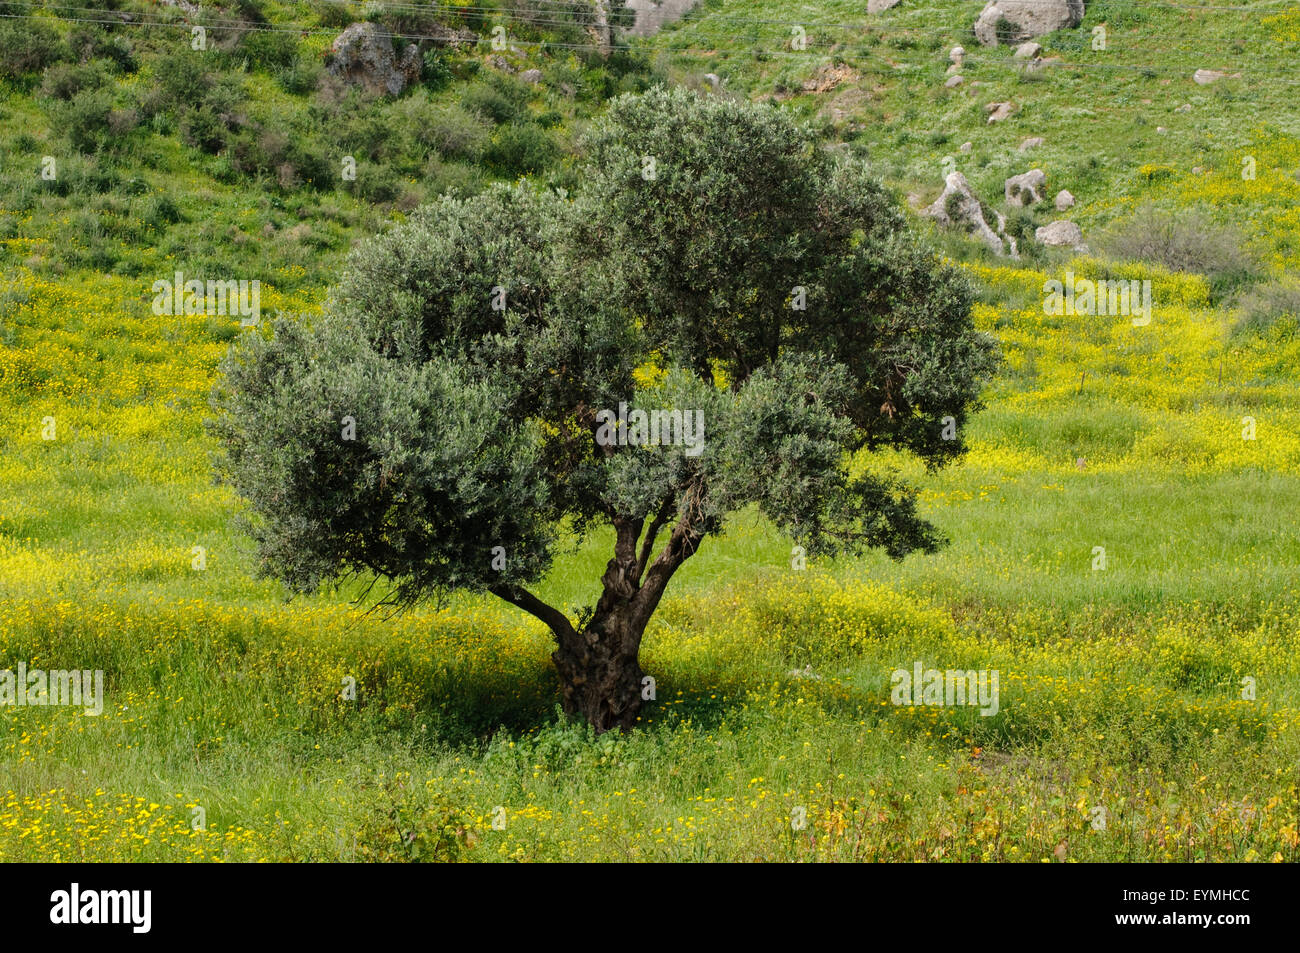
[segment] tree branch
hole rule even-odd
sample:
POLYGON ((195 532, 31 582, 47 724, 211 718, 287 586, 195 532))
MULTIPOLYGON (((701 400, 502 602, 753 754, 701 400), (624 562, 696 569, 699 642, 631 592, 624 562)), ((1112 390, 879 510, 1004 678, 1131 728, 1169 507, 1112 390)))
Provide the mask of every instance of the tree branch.
POLYGON ((488 591, 532 615, 547 625, 559 642, 563 637, 575 634, 571 624, 566 615, 538 598, 523 588, 516 586, 499 585, 490 587, 488 591))
POLYGON ((672 513, 673 495, 669 494, 664 500, 658 512, 651 523, 642 542, 636 569, 636 577, 639 584, 645 572, 657 535, 672 513))
POLYGON ((696 552, 704 534, 697 526, 695 519, 699 511, 703 489, 698 480, 690 485, 684 498, 683 514, 673 529, 664 549, 649 568, 636 598, 638 618, 646 621, 655 610, 671 577, 684 561, 696 552))

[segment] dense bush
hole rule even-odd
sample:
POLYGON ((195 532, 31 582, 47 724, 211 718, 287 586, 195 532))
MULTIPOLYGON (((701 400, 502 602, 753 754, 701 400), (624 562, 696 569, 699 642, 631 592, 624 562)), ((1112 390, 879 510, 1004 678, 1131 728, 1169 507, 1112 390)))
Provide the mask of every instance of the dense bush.
POLYGON ((473 195, 486 188, 489 180, 480 166, 454 162, 446 162, 436 159, 430 162, 424 173, 424 184, 428 199, 431 200, 452 191, 462 195, 473 195))
POLYGON ((75 27, 69 34, 68 42, 73 58, 83 63, 96 59, 105 59, 112 62, 117 69, 127 73, 135 72, 138 66, 130 40, 123 36, 110 35, 105 29, 97 24, 82 24, 75 27))
POLYGON ((159 109, 174 109, 197 103, 205 97, 214 84, 214 78, 205 68, 200 56, 186 48, 160 57, 154 64, 153 70, 158 86, 159 109))
POLYGON ((1 19, 0 24, 0 75, 18 79, 26 74, 37 72, 66 55, 66 49, 54 28, 40 19, 1 19))
POLYGON ((111 91, 101 88, 87 88, 78 93, 65 103, 60 103, 53 111, 54 126, 65 134, 71 146, 79 152, 88 153, 96 151, 109 130, 110 115, 113 110, 113 99, 111 91))
POLYGON ((40 95, 61 100, 70 100, 83 90, 96 89, 108 84, 108 77, 100 64, 93 62, 86 64, 56 63, 46 69, 42 79, 40 95))
POLYGON ((286 69, 292 66, 298 57, 298 41, 295 34, 278 30, 250 30, 244 36, 239 45, 239 49, 248 60, 252 68, 273 71, 286 69))
POLYGON ((314 60, 300 55, 287 66, 277 71, 276 79, 280 86, 287 92, 294 95, 302 95, 312 92, 316 87, 320 76, 321 68, 314 60))
POLYGON ((456 105, 450 105, 429 113, 427 121, 414 130, 418 141, 434 149, 443 158, 451 160, 477 161, 487 148, 491 135, 488 126, 480 115, 456 105))
POLYGON ((532 174, 545 170, 558 156, 559 150, 552 136, 533 122, 512 124, 498 129, 484 155, 485 161, 492 170, 503 176, 515 176, 532 174))
POLYGON ((479 113, 496 124, 506 124, 519 121, 526 118, 529 90, 520 83, 508 80, 504 77, 494 75, 483 81, 476 81, 467 86, 460 100, 465 108, 479 113))
POLYGON ((167 194, 159 193, 151 196, 143 202, 139 209, 138 216, 141 221, 159 230, 182 220, 183 216, 175 201, 167 194))
POLYGON ((187 110, 180 120, 180 131, 182 139, 186 144, 210 154, 216 154, 226 147, 228 130, 226 124, 210 106, 204 105, 194 109, 187 110))
POLYGON ((351 9, 343 4, 339 4, 330 0, 312 0, 312 7, 322 26, 328 28, 344 28, 354 21, 351 9))
POLYGON ((419 123, 418 112, 408 120, 399 114, 392 114, 378 110, 370 110, 341 117, 332 128, 331 139, 345 152, 359 158, 363 156, 371 161, 391 163, 397 161, 410 149, 411 127, 419 123))
POLYGON ((184 143, 214 155, 225 148, 230 135, 243 127, 244 122, 238 111, 243 102, 243 92, 238 80, 229 76, 215 81, 208 75, 191 73, 166 92, 168 99, 180 113, 179 128, 184 143), (177 98, 179 90, 190 87, 201 90, 201 96, 185 99, 177 98))
POLYGON ((439 91, 451 83, 453 75, 448 63, 445 51, 436 47, 428 50, 424 53, 422 71, 422 80, 426 87, 433 91, 439 91))
POLYGON ((387 203, 396 200, 401 191, 402 184, 398 177, 387 167, 370 163, 360 163, 356 171, 356 179, 344 182, 344 186, 350 191, 373 203, 387 203))

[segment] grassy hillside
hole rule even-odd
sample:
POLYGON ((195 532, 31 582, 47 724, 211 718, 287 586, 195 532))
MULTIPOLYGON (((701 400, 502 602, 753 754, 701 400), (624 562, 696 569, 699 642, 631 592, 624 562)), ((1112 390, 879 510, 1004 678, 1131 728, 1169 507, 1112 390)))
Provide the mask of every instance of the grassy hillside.
MULTIPOLYGON (((1300 132, 1288 62, 1300 40, 1300 19, 1277 4, 1251 14, 1170 4, 1091 3, 1081 28, 1039 40, 1062 64, 1026 76, 1006 48, 980 50, 968 32, 981 3, 908 2, 872 18, 856 3, 715 2, 607 62, 536 7, 511 7, 522 36, 511 65, 543 70, 537 87, 491 66, 489 46, 457 50, 400 99, 362 102, 295 79, 347 21, 337 4, 260 4, 265 23, 308 28, 263 61, 245 32, 199 63, 204 96, 239 95, 218 149, 186 137, 203 102, 167 90, 193 50, 163 28, 77 24, 31 5, 63 47, 41 68, 6 76, 0 108, 0 269, 0 666, 103 668, 108 682, 105 712, 0 706, 0 859, 632 859, 1295 860, 1300 846, 1300 537, 1300 344, 1290 278, 1300 263, 1300 132), (1035 166, 1073 193, 1091 255, 1022 246, 1022 260, 995 259, 963 237, 935 231, 933 239, 981 285, 976 324, 999 337, 1006 360, 970 430, 968 458, 935 474, 900 453, 859 462, 898 470, 920 487, 923 510, 953 541, 940 555, 792 563, 790 546, 754 513, 742 513, 679 572, 648 635, 642 663, 658 685, 639 732, 597 737, 560 719, 546 631, 501 602, 468 597, 389 619, 348 606, 355 589, 296 599, 253 577, 251 543, 230 524, 238 503, 210 480, 206 394, 238 319, 152 315, 149 285, 174 270, 261 278, 263 312, 316 309, 352 241, 451 184, 470 189, 524 171, 562 187, 573 135, 609 95, 663 78, 699 85, 715 72, 725 94, 778 98, 872 161, 900 195, 937 196, 948 154, 989 205, 1001 207, 1002 179, 1035 166), (891 705, 890 671, 915 664, 1000 671, 1000 711, 891 705), (1066 273, 1151 281, 1153 318, 1044 314, 1043 284, 1066 273), (61 99, 57 80, 83 27, 101 44, 87 61, 106 81, 61 99), (1150 203, 1179 238, 1148 262, 1118 253, 1151 226, 1150 203), (345 147, 374 167, 354 183, 303 176, 315 157, 330 170, 345 147), (1212 232, 1214 253, 1191 271, 1169 270, 1196 232, 1212 232), (550 146, 535 169, 492 158, 540 134, 550 146), (944 90, 949 47, 966 46, 965 85, 944 90), (80 141, 75 117, 109 101, 102 129, 80 141), (1201 88, 1189 76, 1200 66, 1243 75, 1201 88), (990 127, 983 104, 1009 99, 1019 110, 990 127), (1105 23, 1109 51, 1090 50, 1091 28, 1105 23), (39 179, 45 154, 59 158, 59 179, 39 179), (808 50, 781 46, 803 23, 808 50), (1027 135, 1046 139, 1036 151, 1016 152, 1027 135), (477 144, 452 148, 438 127, 477 144)), ((609 541, 592 538, 563 557, 538 594, 563 606, 592 600, 609 541)), ((168 8, 124 2, 121 11, 177 18, 168 8)), ((1022 230, 1059 216, 1026 211, 1022 230)), ((437 29, 477 28, 440 13, 437 29)), ((250 3, 224 13, 254 19, 250 3)))

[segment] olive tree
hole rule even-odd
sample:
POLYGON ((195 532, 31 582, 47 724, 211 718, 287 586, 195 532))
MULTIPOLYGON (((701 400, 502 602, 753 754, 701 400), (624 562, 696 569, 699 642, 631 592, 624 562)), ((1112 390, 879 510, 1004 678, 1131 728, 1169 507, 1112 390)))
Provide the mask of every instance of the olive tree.
POLYGON ((894 199, 860 162, 832 155, 780 108, 657 89, 616 99, 586 134, 576 194, 501 184, 473 197, 445 196, 354 251, 318 320, 278 320, 270 333, 246 333, 227 356, 214 396, 221 475, 247 500, 263 571, 304 592, 350 574, 388 582, 386 601, 403 606, 458 590, 492 593, 544 622, 553 634, 563 707, 600 730, 634 726, 643 700, 638 647, 673 574, 740 508, 754 506, 810 554, 881 547, 896 558, 940 546, 941 535, 917 514, 912 490, 853 463, 856 454, 887 446, 906 448, 935 467, 962 453, 961 429, 996 358, 992 340, 972 327, 969 283, 912 236, 894 199), (597 531, 613 537, 597 603, 573 617, 533 593, 559 546, 597 531))

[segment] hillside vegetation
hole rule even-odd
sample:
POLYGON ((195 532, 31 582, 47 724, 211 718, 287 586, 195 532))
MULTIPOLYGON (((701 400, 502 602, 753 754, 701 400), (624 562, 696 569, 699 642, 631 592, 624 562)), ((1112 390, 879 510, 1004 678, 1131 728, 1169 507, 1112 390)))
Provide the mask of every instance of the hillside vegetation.
MULTIPOLYGON (((864 3, 708 0, 679 23, 601 54, 578 5, 249 3, 199 7, 221 24, 195 52, 184 9, 136 1, 109 5, 112 14, 34 2, 0 6, 0 667, 104 669, 105 710, 0 706, 0 860, 96 860, 1296 860, 1300 843, 1300 543, 1292 515, 1300 511, 1300 108, 1293 71, 1300 17, 1284 5, 1089 3, 1082 25, 1037 40, 1060 64, 1028 73, 1009 47, 981 48, 969 31, 982 3, 909 2, 868 17, 864 3), (315 312, 353 244, 436 194, 529 174, 541 187, 572 187, 573 138, 609 97, 664 81, 780 103, 821 127, 829 146, 863 153, 906 204, 928 205, 943 188, 946 156, 1021 238, 1017 261, 918 217, 917 224, 980 285, 975 324, 999 338, 1005 360, 968 432, 969 455, 938 473, 899 453, 859 460, 906 476, 951 544, 938 555, 792 562, 791 544, 751 512, 682 568, 651 627, 641 662, 658 687, 637 732, 595 736, 560 719, 545 629, 486 596, 388 618, 351 604, 363 586, 298 599, 255 577, 251 542, 231 524, 239 505, 211 481, 208 392, 239 318, 153 314, 151 284, 174 273, 260 279, 262 314, 315 312), (403 36, 479 32, 482 43, 427 42, 420 80, 396 98, 373 98, 331 82, 322 54, 346 24, 366 18, 403 36), (1000 710, 891 705, 891 671, 914 665, 1000 672, 1000 710), (1074 277, 1150 281, 1152 317, 1044 313, 1044 282, 1074 277), (1046 172, 1049 201, 1028 210, 1007 210, 1002 181, 1033 167, 1046 172), (1041 247, 1033 229, 1059 217, 1081 224, 1088 252, 1041 247), (951 46, 965 46, 964 84, 945 89, 951 46), (492 51, 490 27, 505 23, 513 48, 492 51), (1014 103, 1008 119, 989 125, 986 103, 1014 103), (1198 86, 1196 68, 1242 74, 1198 86), (1050 209, 1060 188, 1078 200, 1067 213, 1050 209), (1107 51, 1090 48, 1097 25, 1107 26, 1107 51), (357 160, 357 179, 341 178, 343 155, 357 160), (56 158, 57 178, 41 179, 44 156, 56 158)), ((576 544, 538 592, 554 605, 589 603, 609 541, 576 544)))

